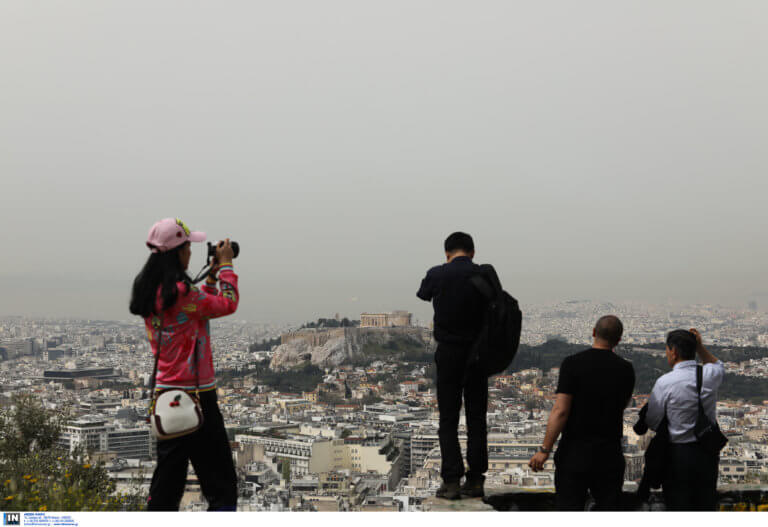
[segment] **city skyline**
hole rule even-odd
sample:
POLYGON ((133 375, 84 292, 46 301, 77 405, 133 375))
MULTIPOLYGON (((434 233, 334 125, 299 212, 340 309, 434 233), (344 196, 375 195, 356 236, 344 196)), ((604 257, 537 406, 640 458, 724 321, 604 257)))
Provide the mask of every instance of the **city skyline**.
MULTIPOLYGON (((571 304, 587 304, 613 307, 604 309, 605 313, 613 314, 627 311, 649 309, 664 311, 670 314, 677 314, 687 310, 703 308, 719 310, 736 314, 744 314, 748 313, 765 314, 768 310, 760 303, 751 301, 744 305, 729 305, 706 303, 674 303, 632 302, 626 301, 622 302, 581 298, 539 303, 525 306, 536 313, 544 313, 548 311, 556 311, 561 307, 571 304)), ((285 328, 295 327, 321 319, 345 318, 359 321, 360 317, 371 313, 391 313, 401 310, 397 309, 369 310, 364 309, 356 312, 329 311, 312 314, 305 318, 294 317, 285 320, 257 319, 241 316, 238 312, 226 318, 237 323, 266 325, 285 328)), ((112 318, 96 316, 85 316, 70 314, 44 313, 0 313, 0 318, 57 321, 62 320, 125 323, 144 324, 141 319, 130 314, 121 318, 112 318)), ((427 315, 422 318, 410 311, 406 310, 413 318, 414 325, 429 327, 432 322, 432 308, 428 305, 427 315)), ((585 334, 585 339, 589 341, 589 335, 585 334)))

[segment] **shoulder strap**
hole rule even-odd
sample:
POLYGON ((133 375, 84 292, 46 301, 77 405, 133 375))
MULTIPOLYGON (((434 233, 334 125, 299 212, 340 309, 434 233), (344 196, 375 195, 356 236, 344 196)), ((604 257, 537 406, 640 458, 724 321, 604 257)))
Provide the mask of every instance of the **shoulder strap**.
POLYGON ((162 335, 164 327, 164 322, 162 314, 162 310, 159 316, 161 321, 161 325, 158 337, 157 352, 155 358, 152 376, 149 398, 149 407, 148 412, 151 417, 152 409, 154 402, 157 372, 162 340, 162 335))
POLYGON ((198 352, 199 340, 196 333, 195 346, 193 350, 196 376, 196 394, 199 398, 199 373, 198 356, 198 352))
POLYGON ((153 397, 156 384, 156 378, 161 347, 164 324, 162 310, 159 316, 161 321, 161 325, 158 337, 157 352, 155 358, 152 377, 151 390, 150 395, 150 399, 153 397))
POLYGON ((482 274, 475 274, 470 277, 470 281, 480 292, 487 300, 493 299, 495 295, 491 286, 482 274))
POLYGON ((701 394, 702 384, 703 370, 702 365, 697 365, 696 368, 696 381, 697 393, 700 400, 701 394))
POLYGON ((487 300, 492 300, 496 298, 498 293, 502 288, 499 280, 494 268, 489 263, 477 266, 478 268, 476 272, 470 276, 470 281, 480 292, 487 300))
POLYGON ((702 382, 703 376, 703 366, 697 363, 696 372, 696 378, 697 392, 699 412, 701 414, 705 414, 705 413, 701 397, 702 382))

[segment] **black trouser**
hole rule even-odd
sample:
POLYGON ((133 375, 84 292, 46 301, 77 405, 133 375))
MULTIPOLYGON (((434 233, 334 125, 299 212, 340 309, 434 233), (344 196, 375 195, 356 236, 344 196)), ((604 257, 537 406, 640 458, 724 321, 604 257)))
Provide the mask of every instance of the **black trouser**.
POLYGON ((237 480, 229 442, 224 425, 223 418, 218 408, 216 390, 200 393, 200 398, 204 419, 203 426, 196 433, 173 439, 157 442, 157 463, 152 479, 148 501, 148 511, 178 511, 183 494, 187 477, 188 462, 191 461, 200 484, 201 490, 209 505, 208 511, 221 510, 236 510, 237 496, 237 480))
POLYGON ((622 490, 624 478, 624 467, 606 471, 584 472, 577 472, 556 467, 555 475, 556 501, 557 509, 561 511, 584 511, 586 502, 588 489, 595 502, 594 510, 613 511, 622 510, 622 490))
POLYGON ((625 469, 625 463, 620 444, 612 445, 590 445, 577 442, 566 443, 562 440, 554 458, 555 468, 556 506, 559 511, 585 511, 588 490, 595 502, 594 510, 611 511, 622 510, 622 492, 625 469))
POLYGON ((667 457, 667 466, 662 485, 667 511, 712 511, 717 509, 717 487, 719 456, 708 453, 697 443, 676 444, 672 443, 669 447, 667 457))
POLYGON ((439 413, 439 441, 442 460, 441 475, 445 482, 458 482, 465 472, 458 436, 458 428, 463 395, 467 427, 467 460, 469 468, 468 478, 479 478, 487 471, 488 465, 486 413, 488 400, 488 377, 476 368, 467 368, 466 363, 469 351, 468 347, 438 344, 435 359, 437 367, 437 397, 439 413))

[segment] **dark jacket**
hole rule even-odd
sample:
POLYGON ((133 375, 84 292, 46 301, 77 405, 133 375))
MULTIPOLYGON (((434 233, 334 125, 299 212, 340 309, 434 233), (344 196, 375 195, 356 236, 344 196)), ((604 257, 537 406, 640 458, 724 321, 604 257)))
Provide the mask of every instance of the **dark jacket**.
POLYGON ((422 282, 417 294, 420 299, 433 302, 434 310, 434 336, 438 343, 445 344, 468 345, 476 339, 483 321, 486 303, 480 292, 469 281, 469 277, 480 272, 480 266, 474 264, 469 257, 456 257, 449 263, 430 268, 422 282))
MULTIPOLYGON (((669 436, 666 415, 660 424, 645 453, 645 465, 644 472, 637 493, 640 499, 647 501, 650 495, 650 488, 661 488, 665 472, 669 442, 669 436)), ((644 435, 648 429, 645 419, 648 408, 647 404, 640 410, 638 421, 633 427, 635 432, 639 435, 644 435)))

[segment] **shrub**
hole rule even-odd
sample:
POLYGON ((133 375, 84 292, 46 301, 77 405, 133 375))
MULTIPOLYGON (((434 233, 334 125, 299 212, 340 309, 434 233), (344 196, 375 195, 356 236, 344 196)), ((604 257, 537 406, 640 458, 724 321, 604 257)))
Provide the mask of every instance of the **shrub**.
POLYGON ((115 492, 115 484, 109 477, 103 465, 89 463, 87 452, 81 449, 70 452, 57 444, 63 426, 66 421, 66 415, 45 410, 32 395, 16 395, 10 409, 4 409, 0 415, 0 505, 5 511, 118 511, 137 510, 143 508, 144 498, 138 494, 119 494, 115 492))

